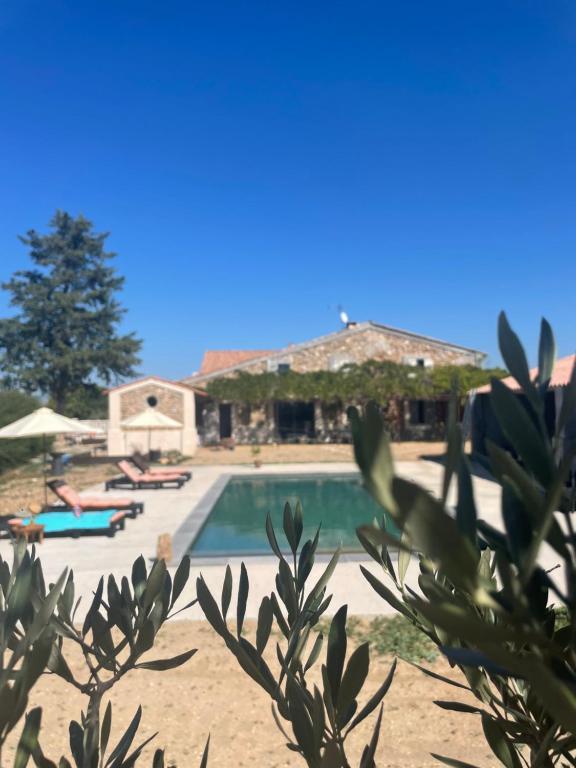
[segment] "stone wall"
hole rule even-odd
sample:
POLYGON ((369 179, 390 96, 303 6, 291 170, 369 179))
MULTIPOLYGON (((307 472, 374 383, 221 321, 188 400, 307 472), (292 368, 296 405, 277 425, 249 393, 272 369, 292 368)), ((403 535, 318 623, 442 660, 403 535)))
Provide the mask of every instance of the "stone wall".
POLYGON ((162 413, 182 423, 184 419, 184 399, 182 393, 154 383, 149 383, 120 394, 120 417, 121 421, 145 410, 148 406, 147 399, 151 396, 156 397, 157 401, 156 409, 162 413))
POLYGON ((187 456, 193 455, 197 449, 198 439, 195 422, 195 395, 191 389, 178 384, 164 383, 152 377, 111 389, 108 394, 109 414, 108 437, 108 455, 128 455, 137 450, 146 452, 148 447, 166 452, 177 451, 187 456), (153 435, 146 430, 129 429, 122 426, 123 421, 146 410, 149 406, 147 399, 153 395, 157 401, 155 408, 160 412, 182 424, 181 428, 151 430, 153 435))
MULTIPOLYGON (((369 360, 390 361, 402 364, 421 359, 434 366, 447 365, 477 364, 475 353, 453 348, 449 346, 405 335, 393 333, 370 327, 354 333, 343 332, 342 335, 334 335, 325 342, 299 348, 295 346, 293 352, 288 346, 282 356, 274 359, 274 365, 285 363, 290 365, 291 370, 302 373, 323 370, 336 370, 346 364, 355 363, 359 364, 369 360)), ((241 370, 252 374, 265 372, 269 369, 267 360, 261 360, 252 364, 244 365, 241 370)))
MULTIPOLYGON (((392 440, 443 440, 445 435, 445 415, 439 407, 439 400, 423 400, 424 415, 425 419, 424 423, 416 423, 411 417, 412 408, 409 400, 392 399, 385 408, 385 416, 392 440)), ((271 402, 263 406, 248 406, 232 403, 232 438, 236 444, 270 444, 279 442, 274 415, 275 404, 271 402)), ((352 438, 350 427, 345 407, 335 404, 327 404, 320 401, 314 401, 314 420, 315 436, 311 438, 305 436, 295 437, 289 442, 304 443, 350 443, 352 438)), ((216 401, 204 401, 202 405, 202 426, 198 429, 203 444, 210 445, 220 444, 219 419, 219 407, 216 401)))

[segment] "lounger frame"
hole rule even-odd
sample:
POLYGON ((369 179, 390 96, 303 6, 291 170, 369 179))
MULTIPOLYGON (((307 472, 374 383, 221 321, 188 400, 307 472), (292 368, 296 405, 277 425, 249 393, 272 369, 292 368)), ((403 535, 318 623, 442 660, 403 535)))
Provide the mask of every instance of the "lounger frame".
MULTIPOLYGON (((149 465, 143 460, 141 456, 134 454, 127 459, 139 470, 144 473, 152 471, 149 465)), ((187 481, 192 479, 192 472, 185 470, 180 470, 178 466, 170 465, 162 469, 163 472, 178 474, 185 478, 187 481)))
MULTIPOLYGON (((60 496, 57 490, 61 485, 67 485, 63 480, 52 480, 47 482, 48 487, 61 499, 61 504, 50 504, 43 507, 43 512, 63 511, 70 509, 70 505, 63 499, 60 496)), ((128 504, 118 506, 114 505, 115 508, 122 512, 126 512, 128 516, 133 519, 144 512, 144 503, 135 501, 128 504)), ((93 506, 89 505, 81 505, 82 511, 102 511, 102 507, 93 506)), ((103 497, 103 502, 106 500, 103 497)))
POLYGON ((124 474, 106 481, 105 486, 106 490, 117 488, 122 489, 138 490, 155 489, 163 489, 171 487, 180 488, 185 484, 186 478, 183 477, 171 479, 164 479, 141 481, 133 481, 124 474))

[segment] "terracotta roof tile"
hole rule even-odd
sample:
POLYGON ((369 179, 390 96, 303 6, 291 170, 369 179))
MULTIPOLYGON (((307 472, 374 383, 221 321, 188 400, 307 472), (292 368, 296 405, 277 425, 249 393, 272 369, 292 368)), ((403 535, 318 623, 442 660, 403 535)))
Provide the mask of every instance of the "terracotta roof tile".
MULTIPOLYGON (((557 360, 554 366, 549 386, 551 388, 557 388, 566 386, 569 382, 571 377, 572 371, 576 361, 576 355, 571 355, 557 360)), ((501 380, 504 384, 514 391, 520 391, 521 387, 517 381, 511 375, 501 380)), ((477 394, 489 393, 491 390, 491 385, 487 384, 475 390, 477 394)), ((538 370, 537 368, 530 369, 530 375, 532 379, 536 378, 538 370)))
POLYGON ((273 354, 277 350, 207 350, 204 354, 199 373, 206 374, 229 368, 244 362, 273 354))

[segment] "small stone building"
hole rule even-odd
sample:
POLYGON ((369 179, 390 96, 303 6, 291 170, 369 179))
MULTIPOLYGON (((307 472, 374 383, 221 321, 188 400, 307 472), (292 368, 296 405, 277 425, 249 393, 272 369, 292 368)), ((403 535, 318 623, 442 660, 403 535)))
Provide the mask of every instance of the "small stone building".
MULTIPOLYGON (((514 454, 512 446, 502 432, 493 410, 490 395, 492 385, 488 384, 469 393, 468 407, 470 416, 470 428, 472 444, 472 452, 475 457, 480 459, 488 457, 487 440, 514 454)), ((566 392, 576 361, 576 355, 571 355, 558 359, 555 363, 545 396, 544 404, 545 420, 550 435, 554 434, 566 392)), ((561 456, 571 453, 576 445, 576 417, 574 414, 564 425, 558 450, 561 456)), ((522 387, 511 375, 501 380, 519 399, 525 399, 522 387)), ((530 371, 531 378, 535 380, 539 370, 535 368, 530 371)))
POLYGON ((198 444, 198 434, 196 428, 196 414, 195 391, 191 386, 152 376, 143 378, 108 390, 109 414, 108 439, 108 453, 113 456, 128 455, 137 451, 148 453, 149 448, 162 452, 176 451, 189 457, 194 454, 198 444), (126 420, 152 408, 169 417, 182 426, 162 429, 132 429, 125 425, 126 420))
MULTIPOLYGON (((486 355, 477 350, 369 321, 360 323, 348 323, 342 330, 276 350, 210 350, 205 353, 200 370, 183 381, 199 390, 215 379, 234 376, 241 372, 253 374, 268 372, 284 373, 290 371, 301 373, 320 371, 336 371, 346 365, 363 363, 370 360, 389 361, 411 366, 429 368, 440 365, 482 365, 486 355)), ((197 425, 201 440, 205 443, 216 443, 229 438, 239 443, 260 442, 339 442, 349 440, 349 430, 344 408, 317 400, 311 402, 287 401, 271 401, 257 407, 238 402, 219 402, 209 398, 198 401, 197 425)), ((395 403, 402 432, 397 436, 407 439, 427 439, 437 436, 445 420, 446 402, 415 400, 395 403)))

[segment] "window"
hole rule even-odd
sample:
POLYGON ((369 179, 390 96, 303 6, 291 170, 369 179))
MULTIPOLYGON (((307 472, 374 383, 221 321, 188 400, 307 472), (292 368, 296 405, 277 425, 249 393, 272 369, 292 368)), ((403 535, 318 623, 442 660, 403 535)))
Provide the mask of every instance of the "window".
POLYGON ((285 374, 289 372, 291 368, 290 363, 279 363, 277 368, 277 372, 280 374, 285 374))
POLYGON ((405 365, 422 368, 431 368, 434 366, 434 362, 431 358, 425 357, 419 357, 411 355, 404 355, 401 362, 405 365))
POLYGON ((239 422, 242 426, 251 426, 251 405, 240 405, 237 410, 239 422))
POLYGON ((347 365, 350 365, 353 361, 349 355, 341 353, 337 353, 330 356, 328 362, 329 370, 333 371, 337 371, 347 365))

